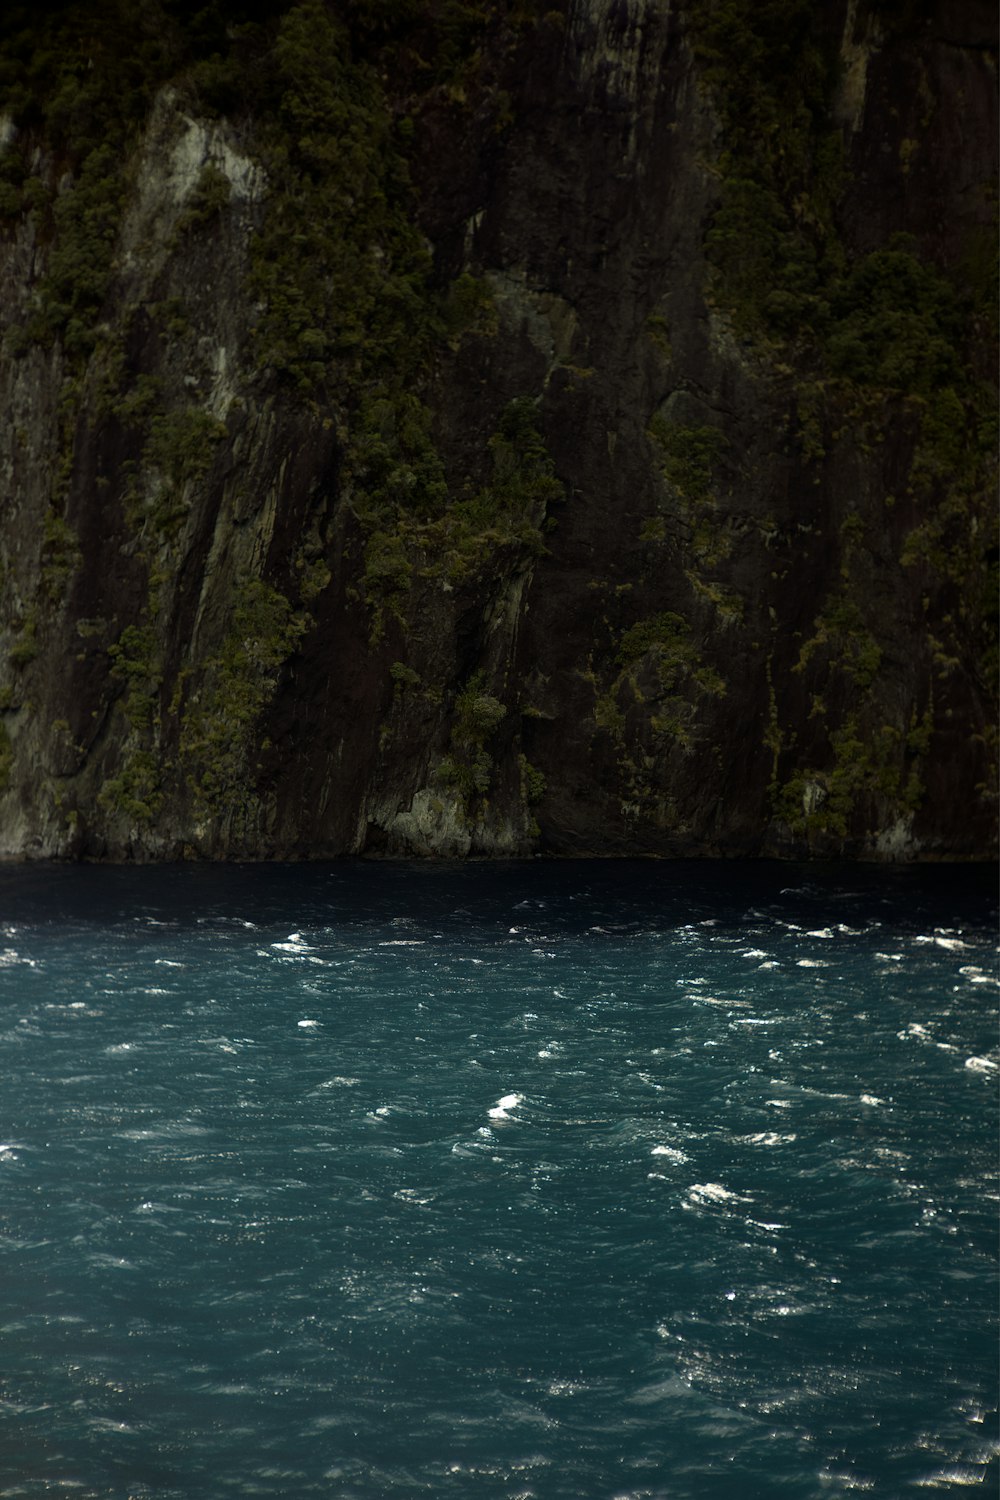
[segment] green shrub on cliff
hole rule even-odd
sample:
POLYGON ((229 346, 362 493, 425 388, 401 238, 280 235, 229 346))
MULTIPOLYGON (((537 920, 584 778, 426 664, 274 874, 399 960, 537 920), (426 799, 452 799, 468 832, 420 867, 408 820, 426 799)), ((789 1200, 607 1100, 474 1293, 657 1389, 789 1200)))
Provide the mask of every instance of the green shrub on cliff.
POLYGON ((198 803, 217 817, 235 808, 246 810, 256 799, 255 735, 262 712, 272 698, 281 671, 306 628, 306 618, 294 612, 287 598, 271 585, 256 577, 240 585, 233 604, 231 625, 218 654, 208 664, 205 682, 184 713, 180 752, 198 803))

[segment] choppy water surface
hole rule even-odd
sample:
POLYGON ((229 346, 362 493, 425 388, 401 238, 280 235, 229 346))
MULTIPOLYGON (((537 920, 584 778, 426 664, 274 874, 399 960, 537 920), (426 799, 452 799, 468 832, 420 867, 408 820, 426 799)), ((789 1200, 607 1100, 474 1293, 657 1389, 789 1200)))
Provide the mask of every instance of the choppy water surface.
POLYGON ((114 870, 40 867, 0 870, 0 1494, 197 1499, 214 1496, 611 1500, 963 1492, 995 1485, 996 982, 991 878, 964 870, 827 872, 799 867, 587 864, 449 867, 400 865, 114 870))

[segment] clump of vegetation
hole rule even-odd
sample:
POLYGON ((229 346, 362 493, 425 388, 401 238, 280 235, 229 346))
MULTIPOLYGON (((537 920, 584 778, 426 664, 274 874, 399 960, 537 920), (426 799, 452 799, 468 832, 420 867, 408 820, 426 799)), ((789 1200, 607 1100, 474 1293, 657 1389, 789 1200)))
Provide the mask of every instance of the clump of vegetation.
POLYGON ((199 805, 218 816, 234 809, 247 811, 256 800, 254 754, 260 717, 275 692, 281 670, 307 627, 307 618, 294 612, 288 599, 271 585, 256 577, 243 583, 236 594, 230 629, 217 656, 207 663, 204 685, 188 705, 183 721, 181 754, 199 805))
POLYGON ((50 507, 45 516, 43 523, 41 557, 41 592, 50 604, 58 604, 63 599, 68 581, 79 566, 81 557, 76 533, 66 520, 50 507))
POLYGON ((492 288, 488 280, 463 272, 447 289, 443 299, 441 318, 450 347, 456 349, 464 336, 493 337, 498 333, 498 313, 492 288))
POLYGON ((782 789, 777 802, 777 815, 796 833, 806 838, 810 846, 822 850, 832 839, 838 841, 871 832, 918 810, 923 797, 921 761, 929 749, 933 717, 929 709, 919 721, 915 716, 906 735, 891 725, 883 725, 874 734, 863 731, 857 714, 849 714, 842 726, 831 733, 832 758, 829 767, 804 769, 795 773, 782 789))
POLYGON ((124 818, 133 826, 148 828, 154 824, 163 804, 162 767, 158 756, 151 750, 136 749, 129 753, 119 774, 104 781, 97 798, 98 805, 114 817, 124 818))
POLYGON ((37 657, 39 650, 37 608, 30 606, 21 622, 18 636, 9 649, 7 654, 9 663, 16 668, 23 668, 37 657))
POLYGON ((507 707, 493 695, 485 691, 485 673, 477 671, 455 699, 449 754, 436 767, 437 780, 457 792, 467 810, 474 799, 483 797, 488 792, 494 761, 486 746, 507 715, 507 707))
POLYGON ((857 599, 846 590, 829 600, 815 621, 816 633, 803 644, 794 671, 803 672, 814 654, 822 650, 857 690, 868 690, 875 679, 882 661, 882 650, 868 627, 857 599))
POLYGON ((708 426, 687 426, 672 422, 658 413, 650 424, 649 433, 658 446, 664 478, 683 500, 694 507, 711 503, 713 496, 713 468, 726 443, 725 437, 718 429, 708 426))
POLYGON ((702 691, 712 696, 724 696, 725 684, 717 672, 703 663, 690 637, 690 626, 682 617, 672 612, 665 612, 637 623, 628 629, 621 638, 616 659, 626 672, 633 672, 640 663, 651 666, 655 672, 662 692, 667 695, 674 695, 688 677, 702 691))
POLYGON ((125 745, 119 773, 105 782, 98 796, 98 804, 114 816, 124 816, 133 826, 148 827, 153 824, 163 804, 163 767, 159 753, 160 695, 163 679, 163 668, 155 622, 148 617, 143 624, 126 626, 115 644, 109 648, 112 675, 125 685, 122 708, 130 733, 125 745))
POLYGON ((543 530, 549 507, 565 498, 538 424, 538 402, 522 396, 508 403, 488 444, 492 470, 490 480, 472 495, 449 503, 430 519, 384 502, 366 545, 365 593, 376 611, 376 632, 381 623, 380 611, 385 604, 398 611, 415 575, 439 577, 451 585, 461 582, 497 555, 499 549, 521 556, 539 555, 544 549, 543 530))
POLYGON ((207 162, 202 168, 197 182, 188 199, 184 210, 177 222, 176 231, 178 236, 213 222, 230 202, 232 186, 226 174, 212 162, 207 162))
MULTIPOLYGON (((656 413, 648 430, 658 452, 662 475, 679 505, 690 531, 690 547, 697 563, 711 568, 726 557, 730 547, 730 540, 715 514, 716 468, 728 442, 719 430, 710 426, 691 426, 673 422, 661 413, 656 413)), ((665 533, 657 530, 654 519, 645 529, 644 540, 660 540, 665 533)))
POLYGON ((113 675, 126 684, 125 711, 129 723, 134 729, 146 731, 153 729, 159 720, 158 699, 163 677, 158 638, 154 624, 148 621, 141 625, 130 625, 123 630, 117 643, 109 648, 113 675))
POLYGON ((262 229, 254 244, 249 292, 265 307, 256 329, 259 364, 290 380, 304 395, 323 389, 334 373, 391 380, 390 368, 400 364, 410 373, 430 332, 425 283, 430 263, 423 241, 408 215, 408 187, 403 160, 394 144, 391 117, 376 70, 353 56, 349 31, 320 0, 303 0, 283 15, 271 57, 276 108, 271 127, 264 126, 264 160, 272 188, 262 229))

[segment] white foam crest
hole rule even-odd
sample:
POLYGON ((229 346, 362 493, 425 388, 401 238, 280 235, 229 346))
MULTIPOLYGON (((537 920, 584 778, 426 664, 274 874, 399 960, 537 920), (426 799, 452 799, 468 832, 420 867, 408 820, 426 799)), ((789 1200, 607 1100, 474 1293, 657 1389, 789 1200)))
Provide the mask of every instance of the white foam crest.
POLYGON ((29 967, 38 967, 37 961, 23 956, 14 949, 7 947, 0 952, 0 967, 9 967, 19 965, 29 967))
POLYGON ((735 1193, 718 1183, 697 1183, 690 1186, 687 1193, 688 1199, 693 1203, 703 1205, 711 1204, 716 1205, 735 1203, 747 1203, 751 1201, 748 1197, 735 1193))
POLYGON ((496 1120, 506 1120, 510 1118, 509 1112, 517 1107, 522 1101, 522 1097, 514 1092, 503 1096, 498 1100, 496 1105, 488 1111, 489 1118, 496 1120))
POLYGON ((797 966, 804 968, 820 968, 829 967, 829 962, 822 960, 818 960, 807 958, 797 960, 797 966))
POLYGON ((690 1159, 687 1153, 677 1148, 661 1144, 653 1147, 651 1151, 651 1155, 661 1157, 678 1164, 687 1163, 690 1159))
POLYGON ((1000 1066, 996 1060, 990 1057, 982 1056, 973 1056, 966 1059, 964 1064, 965 1068, 973 1072, 991 1075, 1000 1072, 1000 1066))
POLYGON ((736 1137, 737 1141, 743 1144, 768 1147, 773 1147, 794 1142, 797 1138, 796 1133, 780 1133, 769 1131, 764 1131, 736 1137))
POLYGON ((424 946, 426 941, 421 939, 395 939, 381 941, 376 945, 379 947, 405 947, 424 946))
POLYGON ((300 1029, 309 1029, 318 1028, 321 1024, 318 1020, 306 1018, 298 1021, 296 1026, 300 1029))
POLYGON ((860 1103, 873 1107, 877 1107, 886 1106, 887 1102, 885 1099, 866 1093, 860 1095, 860 1103))
POLYGON ((957 1486, 969 1487, 983 1484, 986 1477, 985 1470, 981 1467, 955 1465, 938 1471, 927 1476, 913 1481, 914 1487, 947 1489, 957 1486))
POLYGON ((823 939, 833 939, 834 935, 834 931, 829 927, 807 931, 804 935, 808 937, 823 939))

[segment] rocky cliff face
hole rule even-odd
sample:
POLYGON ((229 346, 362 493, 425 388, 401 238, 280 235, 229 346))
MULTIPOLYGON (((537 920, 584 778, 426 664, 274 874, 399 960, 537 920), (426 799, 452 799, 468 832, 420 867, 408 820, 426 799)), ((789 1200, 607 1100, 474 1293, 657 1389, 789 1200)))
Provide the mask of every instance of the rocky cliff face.
POLYGON ((985 2, 568 0, 567 5, 355 4, 184 7, 160 6, 66 5, 42 20, 17 7, 3 23, 4 149, 0 158, 2 577, 0 581, 0 854, 116 858, 616 853, 984 858, 995 848, 995 38, 985 2))

